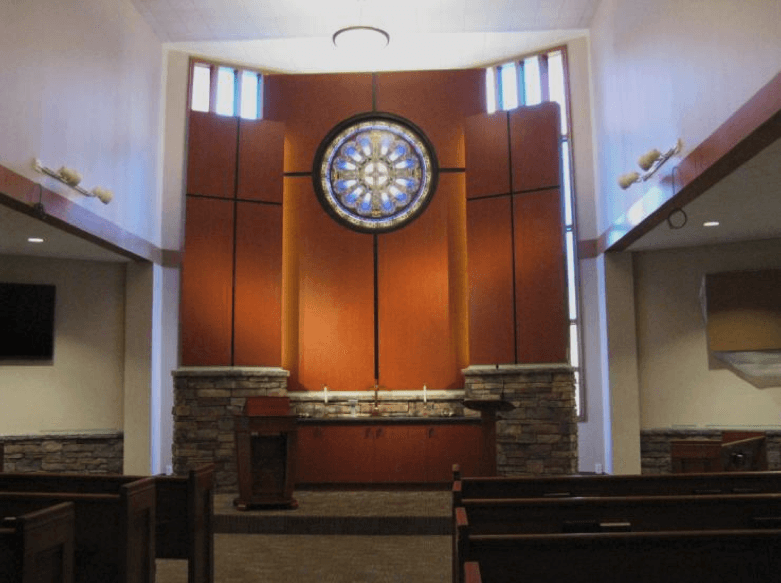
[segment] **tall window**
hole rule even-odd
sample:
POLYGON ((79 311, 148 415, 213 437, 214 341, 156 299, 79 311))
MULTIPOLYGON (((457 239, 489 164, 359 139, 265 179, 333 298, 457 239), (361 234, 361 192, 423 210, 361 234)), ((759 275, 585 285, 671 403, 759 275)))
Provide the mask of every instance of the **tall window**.
POLYGON ((239 116, 245 119, 262 119, 262 74, 256 71, 211 63, 193 62, 191 69, 191 87, 190 108, 195 111, 212 112, 226 116, 239 116))
POLYGON ((559 103, 561 114, 560 143, 561 153, 562 203, 565 226, 565 247, 568 287, 569 338, 569 360, 575 371, 575 383, 577 414, 580 419, 584 418, 585 393, 583 384, 578 283, 576 234, 570 124, 567 85, 567 69, 566 48, 561 48, 528 56, 519 60, 501 64, 487 69, 486 79, 487 111, 508 110, 520 106, 535 105, 545 101, 553 101, 559 103))

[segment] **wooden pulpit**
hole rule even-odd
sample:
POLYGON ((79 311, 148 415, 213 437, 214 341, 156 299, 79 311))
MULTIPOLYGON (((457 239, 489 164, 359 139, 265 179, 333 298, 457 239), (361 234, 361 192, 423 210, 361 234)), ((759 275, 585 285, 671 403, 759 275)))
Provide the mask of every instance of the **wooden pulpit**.
POLYGON ((483 443, 484 475, 489 476, 497 476, 496 429, 497 412, 512 411, 515 407, 512 403, 503 399, 467 399, 463 401, 465 407, 480 412, 483 426, 483 443))
POLYGON ((252 507, 279 507, 296 508, 298 504, 293 495, 295 480, 294 472, 297 442, 297 430, 296 417, 290 413, 289 397, 248 397, 243 412, 235 418, 235 435, 239 495, 233 502, 238 509, 246 510, 252 507))

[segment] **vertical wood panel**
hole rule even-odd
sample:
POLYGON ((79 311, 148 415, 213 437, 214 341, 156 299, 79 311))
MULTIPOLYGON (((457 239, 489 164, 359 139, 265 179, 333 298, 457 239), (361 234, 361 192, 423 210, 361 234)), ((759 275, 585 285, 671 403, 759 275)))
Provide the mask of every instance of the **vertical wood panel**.
POLYGON ((325 213, 316 198, 310 181, 308 189, 301 188, 300 214, 299 301, 299 361, 298 379, 301 388, 319 391, 324 383, 334 390, 365 390, 374 383, 374 355, 373 244, 371 235, 357 233, 339 225, 325 213))
POLYGON ((485 111, 485 72, 480 69, 454 71, 427 71, 388 73, 377 74, 377 110, 394 113, 405 117, 420 127, 434 145, 440 166, 445 167, 463 167, 465 163, 464 150, 464 118, 485 111))
POLYGON ((558 103, 548 102, 535 106, 518 108, 510 112, 510 126, 512 177, 512 191, 516 192, 555 187, 560 185, 559 170, 559 140, 560 124, 558 103))
POLYGON ((238 180, 237 197, 241 199, 256 200, 281 203, 283 186, 284 138, 284 124, 265 120, 241 120, 239 133, 238 180))
POLYGON ((510 169, 507 112, 497 112, 491 115, 484 114, 468 117, 465 121, 466 185, 467 198, 510 193, 510 169))
POLYGON ((450 316, 448 257, 448 220, 449 198, 459 194, 453 176, 443 175, 440 179, 438 190, 426 211, 415 221, 401 230, 382 235, 379 240, 379 335, 380 381, 383 386, 392 389, 422 388, 423 384, 435 389, 454 388, 460 384, 460 372, 456 363, 456 350, 450 316))
POLYGON ((560 192, 557 188, 532 194, 514 195, 514 212, 516 275, 517 328, 518 341, 517 358, 519 363, 566 362, 568 316, 566 310, 566 285, 563 231, 561 216, 560 192))
POLYGON ((281 280, 282 258, 282 206, 239 202, 237 212, 235 298, 234 327, 234 365, 239 366, 281 366, 281 280))
POLYGON ((513 280, 511 206, 509 196, 471 201, 467 205, 467 238, 469 281, 469 334, 470 364, 515 363, 513 304, 513 280))
POLYGON ((235 174, 237 155, 237 118, 221 116, 211 113, 190 111, 188 128, 187 193, 192 194, 233 198, 236 184, 235 174))
POLYGON ((265 118, 285 123, 285 172, 307 172, 311 170, 316 149, 327 133, 338 123, 346 118, 372 109, 372 79, 370 74, 344 74, 340 75, 274 75, 264 76, 265 118))
POLYGON ((188 197, 186 205, 186 220, 185 249, 182 268, 181 319, 182 362, 183 366, 231 365, 231 345, 233 246, 233 202, 188 197))

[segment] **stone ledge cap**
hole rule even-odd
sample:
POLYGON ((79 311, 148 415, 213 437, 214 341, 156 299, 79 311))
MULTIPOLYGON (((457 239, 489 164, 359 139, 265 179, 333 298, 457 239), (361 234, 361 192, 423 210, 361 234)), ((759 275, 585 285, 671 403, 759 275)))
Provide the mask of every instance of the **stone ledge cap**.
POLYGON ((191 367, 181 367, 172 371, 171 374, 175 377, 211 377, 215 376, 239 378, 242 377, 277 377, 284 378, 289 377, 290 372, 284 369, 277 367, 241 367, 219 366, 193 366, 191 367))
POLYGON ((512 364, 490 365, 472 365, 462 370, 463 376, 484 376, 493 375, 547 373, 556 372, 573 372, 574 368, 570 365, 566 363, 545 363, 541 364, 512 364))
POLYGON ((15 441, 60 439, 94 439, 119 438, 123 438, 123 431, 117 430, 69 430, 65 431, 55 431, 27 434, 18 434, 12 435, 4 434, 0 434, 0 441, 8 442, 15 441))

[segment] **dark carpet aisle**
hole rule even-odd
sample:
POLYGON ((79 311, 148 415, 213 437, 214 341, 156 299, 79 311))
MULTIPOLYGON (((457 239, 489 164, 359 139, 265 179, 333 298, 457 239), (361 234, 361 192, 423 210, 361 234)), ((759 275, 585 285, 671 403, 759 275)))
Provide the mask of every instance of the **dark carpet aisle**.
MULTIPOLYGON (((258 510, 239 512, 232 507, 232 495, 218 495, 215 500, 215 583, 319 583, 323 582, 388 583, 414 582, 419 583, 443 583, 451 580, 451 538, 449 534, 450 492, 387 492, 377 491, 333 492, 303 491, 295 493, 300 507, 294 510, 258 510)), ((157 583, 187 583, 187 569, 185 561, 157 560, 157 583)))

